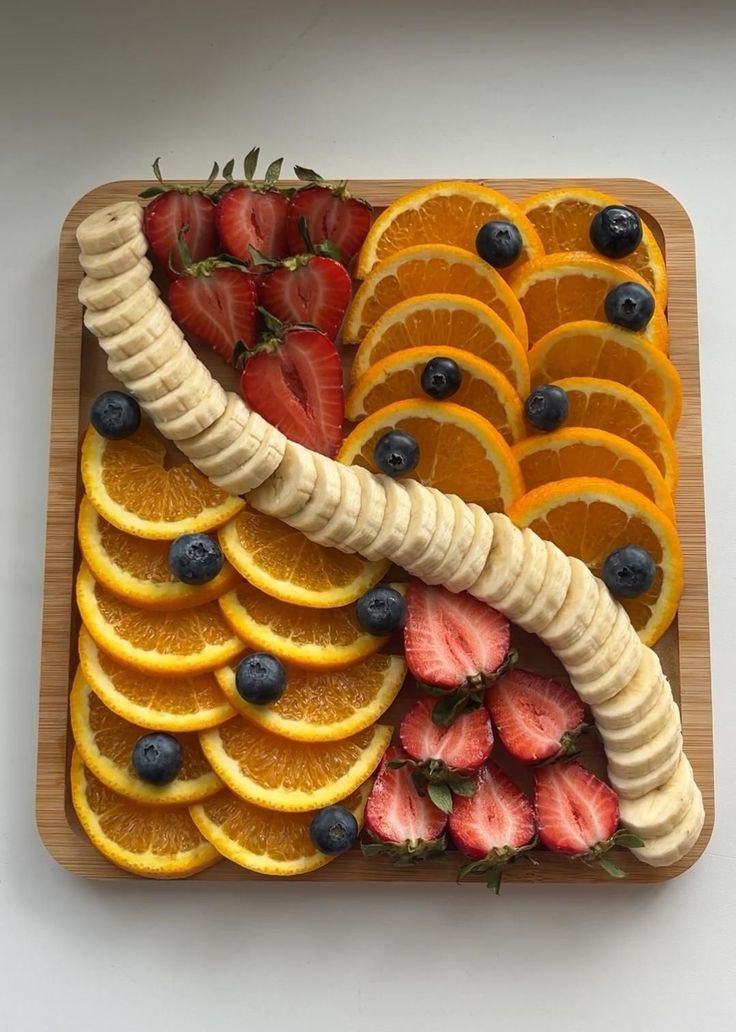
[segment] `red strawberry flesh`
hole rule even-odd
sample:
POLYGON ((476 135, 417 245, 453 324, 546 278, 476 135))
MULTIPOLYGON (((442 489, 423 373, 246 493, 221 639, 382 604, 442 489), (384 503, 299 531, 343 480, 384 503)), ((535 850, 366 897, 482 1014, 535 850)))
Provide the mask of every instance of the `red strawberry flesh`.
POLYGON ((510 640, 509 622, 497 611, 466 594, 453 594, 443 588, 428 586, 415 580, 410 583, 407 593, 407 618, 404 634, 406 657, 409 668, 416 678, 425 683, 446 688, 458 688, 470 678, 492 674, 498 669, 508 653, 510 640))
POLYGON ((447 728, 440 727, 432 721, 432 712, 436 703, 435 699, 423 698, 410 708, 401 723, 399 733, 402 746, 407 755, 416 761, 441 760, 452 769, 465 772, 475 770, 487 760, 493 745, 493 736, 491 723, 486 712, 482 707, 462 714, 447 728))
POLYGON ((392 748, 387 752, 382 766, 372 788, 365 810, 365 827, 373 836, 383 842, 400 845, 431 841, 440 837, 446 828, 447 816, 432 803, 428 796, 420 796, 412 780, 410 767, 406 766, 396 769, 386 767, 388 760, 402 758, 399 750, 392 748))
POLYGON ((508 752, 523 763, 536 763, 557 756, 561 750, 573 737, 572 733, 582 725, 584 720, 584 707, 574 690, 566 684, 521 669, 515 668, 486 690, 486 703, 501 739, 508 752))
POLYGON ((577 762, 563 762, 540 768, 535 771, 535 805, 539 826, 540 840, 551 850, 575 856, 584 855, 596 846, 607 842, 615 834, 619 820, 619 803, 615 792, 606 784, 577 762))
POLYGON ((331 242, 339 249, 342 262, 348 264, 360 248, 368 232, 371 222, 371 209, 367 204, 354 198, 345 197, 328 186, 315 185, 300 188, 289 201, 287 216, 287 232, 290 254, 299 255, 304 249, 304 241, 299 226, 300 218, 305 219, 309 236, 313 244, 331 242))
POLYGON ((288 202, 285 196, 276 190, 257 191, 246 186, 240 186, 228 191, 221 196, 217 206, 217 226, 222 245, 226 252, 248 264, 252 261, 250 246, 270 258, 281 259, 287 255, 286 216, 288 202))
POLYGON ((175 190, 170 190, 159 195, 149 202, 144 213, 144 232, 155 257, 168 274, 172 275, 172 267, 178 272, 182 272, 182 264, 179 252, 179 239, 184 227, 189 227, 182 235, 193 261, 199 261, 219 253, 219 244, 216 226, 216 210, 214 202, 207 196, 198 192, 187 193, 175 190))
POLYGON ((236 344, 241 341, 248 346, 254 344, 256 329, 257 293, 254 277, 240 269, 217 266, 209 274, 178 277, 171 285, 168 298, 173 317, 185 334, 195 337, 210 347, 228 362, 232 361, 236 344))
POLYGON ((261 306, 284 323, 314 325, 334 341, 350 300, 352 285, 348 272, 339 262, 325 256, 301 256, 296 259, 287 259, 282 267, 274 269, 262 278, 259 289, 261 306))
POLYGON ((468 797, 455 796, 453 810, 449 818, 449 830, 455 844, 469 859, 480 860, 486 858, 496 850, 518 850, 528 845, 534 837, 536 828, 534 810, 530 801, 518 787, 493 763, 489 763, 478 772, 475 795, 468 797))

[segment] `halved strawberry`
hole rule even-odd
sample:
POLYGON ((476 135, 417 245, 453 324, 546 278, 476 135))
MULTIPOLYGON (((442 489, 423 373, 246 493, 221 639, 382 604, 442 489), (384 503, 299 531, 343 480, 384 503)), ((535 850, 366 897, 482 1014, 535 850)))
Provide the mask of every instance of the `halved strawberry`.
POLYGON ((269 320, 274 334, 257 346, 247 359, 241 383, 241 390, 250 407, 279 429, 290 439, 331 457, 335 456, 341 443, 344 414, 344 392, 342 366, 334 344, 326 335, 312 328, 277 326, 276 320, 269 320))
POLYGON ((493 763, 489 763, 479 771, 474 784, 475 790, 471 796, 458 798, 449 819, 449 828, 452 838, 459 850, 473 861, 460 868, 458 881, 470 874, 487 874, 487 885, 498 894, 503 867, 522 853, 533 847, 536 841, 536 825, 533 805, 523 792, 493 763))
POLYGON ((252 347, 256 338, 257 293, 254 277, 246 271, 218 258, 185 266, 184 274, 176 278, 169 288, 168 302, 174 319, 185 333, 206 344, 230 364, 236 360, 239 346, 252 347))
POLYGON ((183 270, 178 241, 184 240, 193 261, 199 261, 218 254, 219 246, 215 215, 215 203, 207 190, 219 172, 218 164, 214 164, 210 177, 204 187, 181 184, 171 184, 163 182, 157 157, 152 166, 160 185, 147 188, 139 194, 143 198, 153 198, 144 210, 144 232, 152 252, 170 278, 183 270))
POLYGON ((248 265, 252 263, 251 246, 272 259, 280 259, 288 254, 286 227, 287 198, 276 186, 280 173, 283 159, 277 159, 268 166, 263 182, 253 182, 260 149, 254 147, 244 160, 244 181, 235 181, 232 177, 234 163, 231 159, 225 166, 223 172, 226 182, 219 195, 216 214, 217 228, 223 247, 228 254, 239 259, 248 265))
POLYGON ((284 259, 279 264, 268 263, 272 267, 262 278, 259 285, 259 295, 262 306, 283 322, 297 324, 311 324, 324 332, 331 340, 335 339, 351 297, 352 286, 350 277, 345 267, 333 258, 317 254, 302 254, 297 256, 284 259))
POLYGON ((447 816, 434 805, 429 797, 420 795, 407 766, 393 766, 403 758, 399 750, 392 746, 386 753, 367 802, 365 813, 365 828, 376 841, 362 845, 364 855, 386 853, 399 863, 411 863, 443 852, 446 846, 444 834, 447 823, 447 816))
POLYGON ((538 768, 535 772, 535 805, 539 826, 540 839, 548 849, 580 859, 589 864, 597 863, 613 877, 625 877, 624 873, 603 855, 615 845, 634 847, 642 845, 642 840, 624 829, 617 831, 619 820, 619 803, 615 791, 576 761, 568 761, 538 768))
POLYGON ((584 707, 576 693, 568 684, 516 668, 487 688, 485 701, 502 741, 508 752, 523 763, 536 763, 571 753, 575 747, 576 739, 584 727, 584 707))
POLYGON ((287 234, 289 250, 292 255, 300 254, 303 248, 302 237, 299 225, 301 219, 305 220, 310 237, 315 244, 330 242, 338 249, 342 262, 347 266, 360 248, 370 228, 372 209, 367 201, 352 196, 347 190, 347 182, 330 183, 313 171, 296 165, 293 170, 299 179, 311 184, 296 191, 290 199, 287 214, 287 234))

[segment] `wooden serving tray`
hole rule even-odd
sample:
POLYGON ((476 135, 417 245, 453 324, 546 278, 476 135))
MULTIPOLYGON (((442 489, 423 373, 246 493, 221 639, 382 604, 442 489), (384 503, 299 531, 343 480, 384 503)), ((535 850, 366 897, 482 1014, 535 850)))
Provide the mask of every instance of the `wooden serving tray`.
MULTIPOLYGON (((58 863, 75 874, 98 879, 125 879, 133 877, 110 864, 90 845, 75 816, 70 799, 68 775, 72 741, 68 717, 69 686, 77 663, 76 649, 79 620, 74 601, 74 581, 79 559, 75 538, 76 513, 80 497, 79 448, 86 427, 91 399, 113 384, 100 349, 84 328, 76 290, 82 277, 74 231, 83 218, 99 207, 136 196, 149 182, 121 181, 100 186, 81 198, 68 214, 61 232, 53 384, 38 744, 36 816, 41 839, 58 863)), ((668 310, 672 358, 682 377, 685 409, 676 437, 680 461, 680 482, 676 499, 679 529, 686 561, 686 585, 676 622, 657 647, 681 709, 685 747, 704 797, 706 812, 705 828, 694 850, 677 865, 656 870, 639 862, 626 850, 616 850, 615 859, 633 882, 660 882, 686 871, 704 851, 713 827, 714 805, 709 647, 694 240, 690 220, 678 201, 664 189, 644 181, 625 179, 574 180, 575 184, 611 193, 639 211, 666 252, 670 288, 668 310)), ((314 881, 451 881, 461 860, 456 852, 408 869, 395 866, 385 858, 367 859, 357 850, 304 877, 314 881)), ((611 882, 602 871, 540 850, 538 867, 524 861, 510 867, 505 880, 557 883, 611 882)), ((430 181, 421 180, 352 181, 352 188, 380 209, 399 196, 430 181)), ((480 180, 517 199, 571 182, 551 179, 480 180)), ((561 669, 548 651, 530 636, 517 635, 525 665, 560 674, 561 669)), ((200 881, 253 880, 262 877, 224 861, 196 876, 200 881)), ((407 707, 407 694, 402 699, 386 718, 391 722, 407 707)), ((601 756, 586 757, 595 766, 601 756)))

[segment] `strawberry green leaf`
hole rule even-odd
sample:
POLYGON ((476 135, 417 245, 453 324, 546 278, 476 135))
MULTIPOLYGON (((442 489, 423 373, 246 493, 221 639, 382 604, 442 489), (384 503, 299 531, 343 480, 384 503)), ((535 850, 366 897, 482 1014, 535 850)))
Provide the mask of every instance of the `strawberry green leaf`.
POLYGON ((244 160, 244 178, 249 181, 251 181, 255 174, 259 158, 260 151, 259 147, 254 147, 249 151, 244 160))
POLYGON ((283 162, 283 158, 280 158, 273 161, 268 167, 265 174, 264 181, 267 186, 272 186, 276 184, 280 176, 283 162))
POLYGON ((605 858, 601 858, 598 862, 600 867, 611 877, 620 879, 628 877, 624 871, 611 861, 605 858))
POLYGON ((453 809, 453 805, 452 794, 448 785, 444 784, 429 783, 427 790, 429 797, 434 804, 436 806, 445 813, 451 813, 453 809))

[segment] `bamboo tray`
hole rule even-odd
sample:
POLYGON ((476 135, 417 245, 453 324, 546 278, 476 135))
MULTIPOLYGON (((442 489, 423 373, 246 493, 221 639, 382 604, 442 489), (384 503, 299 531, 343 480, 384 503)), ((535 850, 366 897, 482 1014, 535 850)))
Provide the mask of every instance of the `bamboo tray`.
MULTIPOLYGON (((81 491, 78 469, 79 446, 87 424, 90 401, 102 390, 113 385, 100 350, 84 328, 77 290, 82 274, 77 258, 76 225, 97 207, 135 196, 148 182, 122 181, 102 185, 81 198, 68 214, 61 232, 54 362, 38 742, 36 813, 38 829, 46 848, 62 867, 82 877, 123 880, 133 877, 110 864, 87 842, 69 800, 68 773, 72 742, 68 719, 68 692, 76 662, 76 647, 79 619, 74 602, 74 581, 79 559, 75 541, 76 514, 81 491)), ((713 827, 714 801, 709 650, 694 237, 686 211, 666 190, 645 181, 622 179, 573 180, 574 184, 609 192, 638 209, 666 251, 670 288, 668 310, 672 358, 682 377, 685 409, 676 437, 680 461, 680 481, 676 501, 679 528, 686 560, 686 587, 676 622, 657 647, 681 709, 685 747, 706 803, 706 823, 696 847, 678 864, 661 870, 643 865, 625 850, 616 851, 615 860, 628 872, 630 882, 649 883, 670 879, 688 869, 704 851, 713 827)), ((409 869, 396 867, 384 858, 366 859, 356 850, 305 877, 313 881, 451 881, 460 862, 456 852, 409 869)), ((509 868, 506 881, 561 883, 611 882, 603 872, 540 850, 540 866, 521 862, 509 868)), ((423 180, 352 181, 352 188, 380 209, 400 195, 427 182, 423 180)), ((481 180, 516 199, 571 182, 547 179, 481 180)), ((525 665, 544 671, 561 672, 552 656, 528 636, 518 636, 525 665)), ((224 861, 196 876, 201 881, 255 880, 263 878, 224 861)), ((407 706, 404 696, 398 713, 407 706)))

